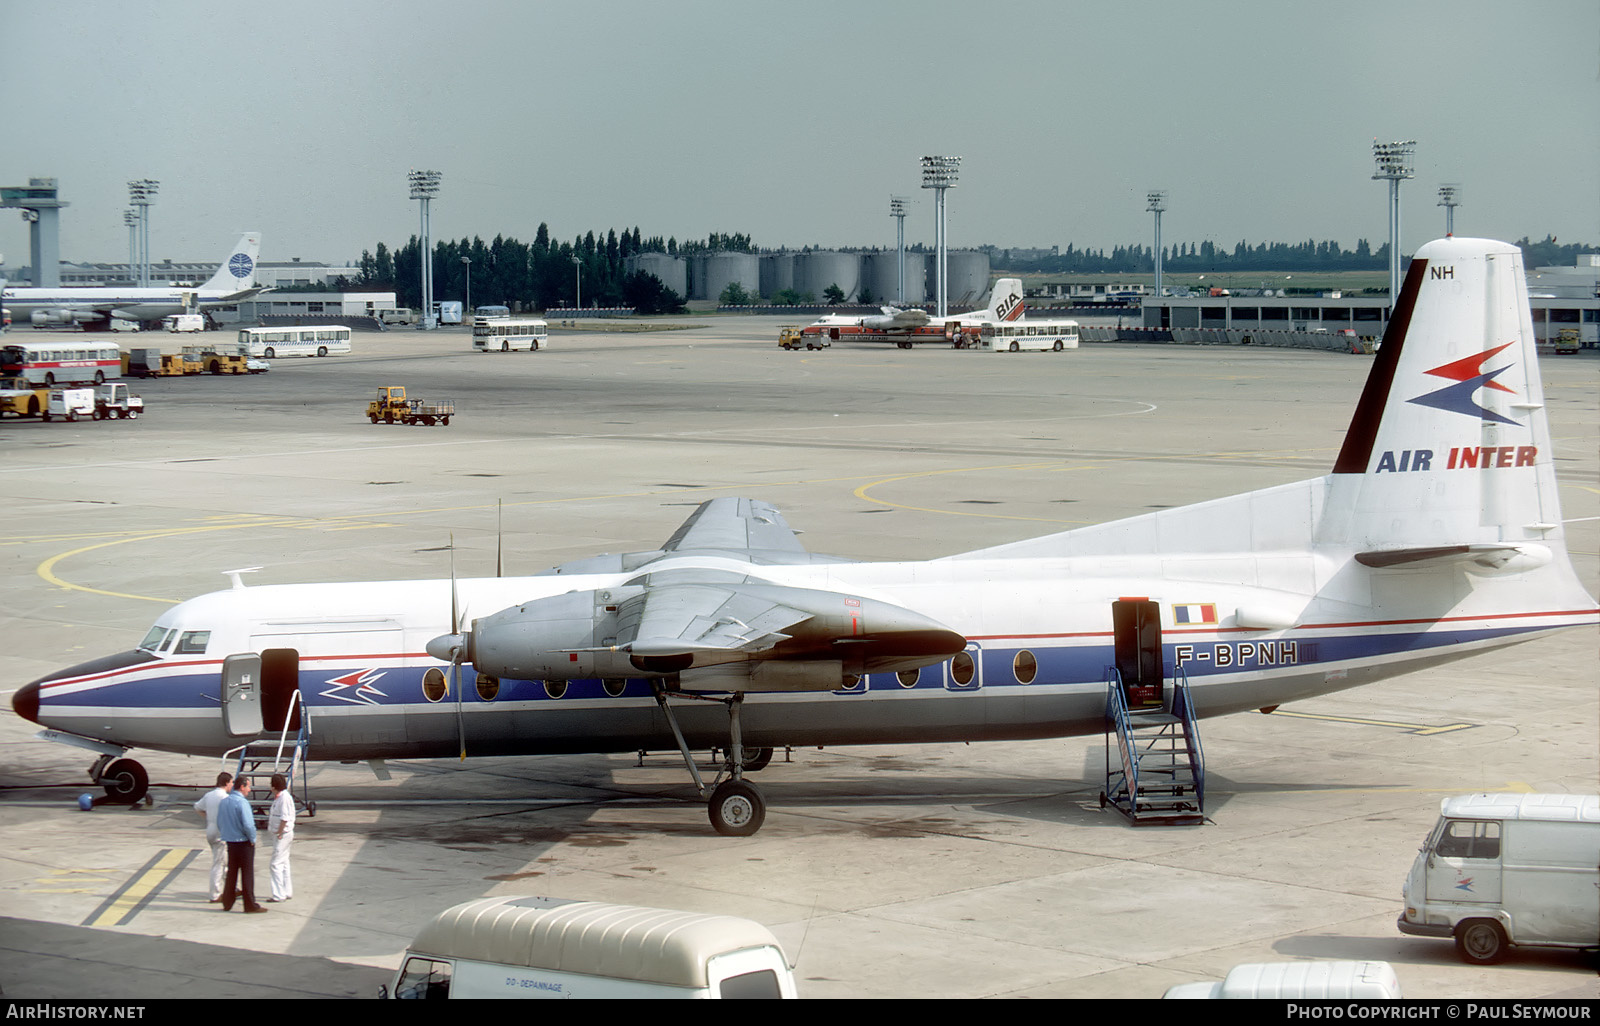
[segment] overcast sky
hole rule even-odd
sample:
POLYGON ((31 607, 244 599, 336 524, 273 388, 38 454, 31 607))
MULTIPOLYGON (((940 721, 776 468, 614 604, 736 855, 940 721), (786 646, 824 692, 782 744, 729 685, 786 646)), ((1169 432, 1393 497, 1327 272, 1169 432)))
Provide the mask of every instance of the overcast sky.
MULTIPOLYGON (((947 205, 950 245, 1109 247, 1151 239, 1146 191, 1166 189, 1163 242, 1387 241, 1386 183, 1373 181, 1372 140, 1416 139, 1416 179, 1402 186, 1404 252, 1444 232, 1438 185, 1460 183, 1457 234, 1513 239, 1525 235, 1600 244, 1600 4, 1593 0, 1342 0, 1333 4, 1284 0, 975 2, 860 0, 563 0, 215 3, 0 0, 0 96, 5 108, 0 186, 53 175, 71 206, 62 213, 61 256, 72 261, 126 260, 127 180, 150 177, 162 183, 151 217, 151 258, 220 259, 242 229, 263 232, 262 259, 352 260, 381 241, 399 246, 419 228, 404 176, 414 166, 444 174, 432 214, 435 239, 507 234, 530 242, 542 220, 558 240, 613 227, 684 239, 744 231, 761 247, 894 245, 891 194, 909 198, 907 241, 933 243, 933 194, 919 189, 919 156, 946 153, 965 158, 947 205)), ((28 263, 28 232, 17 211, 0 213, 0 250, 11 269, 28 263)))

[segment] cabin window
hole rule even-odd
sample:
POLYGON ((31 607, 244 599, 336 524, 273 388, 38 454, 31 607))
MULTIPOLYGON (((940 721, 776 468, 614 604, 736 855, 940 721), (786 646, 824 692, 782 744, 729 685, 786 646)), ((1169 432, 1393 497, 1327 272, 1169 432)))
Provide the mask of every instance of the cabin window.
POLYGON ((957 684, 964 686, 969 684, 973 681, 975 674, 975 664, 972 654, 964 651, 956 655, 952 660, 950 666, 951 679, 957 684))
POLYGON ((1013 670, 1015 678, 1021 684, 1031 684, 1037 675, 1037 662, 1035 657, 1030 651, 1022 650, 1015 657, 1013 663, 1013 670))
POLYGON ((901 686, 907 688, 914 687, 917 683, 921 673, 920 669, 900 670, 896 675, 898 681, 901 686))
POLYGON ((567 681, 561 680, 548 680, 544 682, 544 689, 548 697, 552 699, 560 699, 566 694, 568 687, 567 681))
POLYGON ((425 698, 432 703, 440 702, 448 694, 448 686, 446 677, 443 671, 436 666, 425 671, 422 681, 422 688, 425 698))
POLYGON ((497 699, 501 681, 496 677, 484 674, 479 674, 476 683, 476 689, 479 699, 486 702, 491 702, 497 699))
POLYGON ((187 631, 181 635, 174 649, 175 654, 204 654, 209 642, 210 630, 202 631, 187 631))
POLYGON ((602 683, 605 693, 609 696, 614 698, 622 696, 626 688, 627 682, 625 678, 605 678, 602 683))

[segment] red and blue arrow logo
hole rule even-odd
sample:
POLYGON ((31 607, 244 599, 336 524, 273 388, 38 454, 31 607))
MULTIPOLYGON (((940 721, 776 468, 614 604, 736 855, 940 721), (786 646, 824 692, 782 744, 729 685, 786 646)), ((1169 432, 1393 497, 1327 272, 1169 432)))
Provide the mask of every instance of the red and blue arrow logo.
POLYGON ((1408 400, 1408 402, 1487 421, 1517 426, 1522 426, 1517 422, 1485 408, 1474 401, 1474 395, 1481 387, 1514 395, 1515 391, 1493 380, 1509 368, 1511 364, 1489 371, 1483 371, 1483 364, 1515 343, 1508 343, 1474 356, 1470 356, 1429 370, 1424 373, 1447 379, 1456 383, 1439 390, 1408 400))

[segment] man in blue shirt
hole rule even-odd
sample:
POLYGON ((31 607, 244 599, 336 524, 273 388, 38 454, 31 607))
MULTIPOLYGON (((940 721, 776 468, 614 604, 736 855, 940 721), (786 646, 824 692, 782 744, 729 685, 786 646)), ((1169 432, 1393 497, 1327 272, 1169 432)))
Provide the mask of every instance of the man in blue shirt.
POLYGON ((254 861, 256 834, 253 812, 248 802, 250 783, 248 777, 240 776, 234 782, 234 789, 218 806, 217 824, 220 835, 227 846, 227 880, 222 895, 221 902, 225 911, 231 911, 236 895, 242 890, 245 913, 262 913, 268 910, 256 901, 254 889, 254 861))

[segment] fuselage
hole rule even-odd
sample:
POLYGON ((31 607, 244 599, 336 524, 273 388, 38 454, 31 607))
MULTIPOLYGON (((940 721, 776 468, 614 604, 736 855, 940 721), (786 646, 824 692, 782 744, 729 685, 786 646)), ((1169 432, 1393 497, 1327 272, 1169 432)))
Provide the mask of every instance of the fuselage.
POLYGON ((242 298, 236 290, 226 291, 176 287, 141 288, 83 287, 54 289, 34 288, 6 288, 2 300, 17 324, 25 321, 37 310, 66 310, 103 311, 107 315, 129 320, 152 321, 190 310, 238 302, 242 298))
MULTIPOLYGON (((1112 604, 1133 594, 1156 602, 1162 611, 1161 660, 1169 675, 1182 668, 1202 716, 1278 705, 1595 621, 1582 596, 1530 586, 1516 608, 1476 591, 1404 607, 1396 601, 1410 587, 1384 585, 1396 575, 1355 566, 1346 552, 1313 552, 1194 558, 951 559, 920 562, 741 567, 752 576, 782 586, 823 590, 889 602, 939 620, 968 639, 964 654, 917 670, 844 677, 836 690, 748 695, 744 711, 745 744, 763 746, 1025 739, 1101 732, 1115 655, 1112 604)), ((198 597, 163 614, 140 649, 63 671, 26 686, 15 701, 18 711, 46 726, 117 745, 217 755, 242 743, 226 734, 220 712, 222 662, 230 653, 293 651, 293 679, 310 713, 312 760, 455 756, 460 729, 470 755, 501 755, 669 749, 675 745, 648 676, 539 681, 494 679, 463 666, 459 716, 447 664, 426 654, 427 641, 450 631, 450 581, 239 587, 198 597)), ((468 616, 571 591, 619 588, 637 575, 622 573, 461 580, 458 597, 468 616)), ((722 745, 727 733, 727 713, 714 703, 687 703, 678 714, 689 745, 722 745)), ((726 569, 736 561, 690 555, 653 564, 652 572, 685 567, 726 569)))

